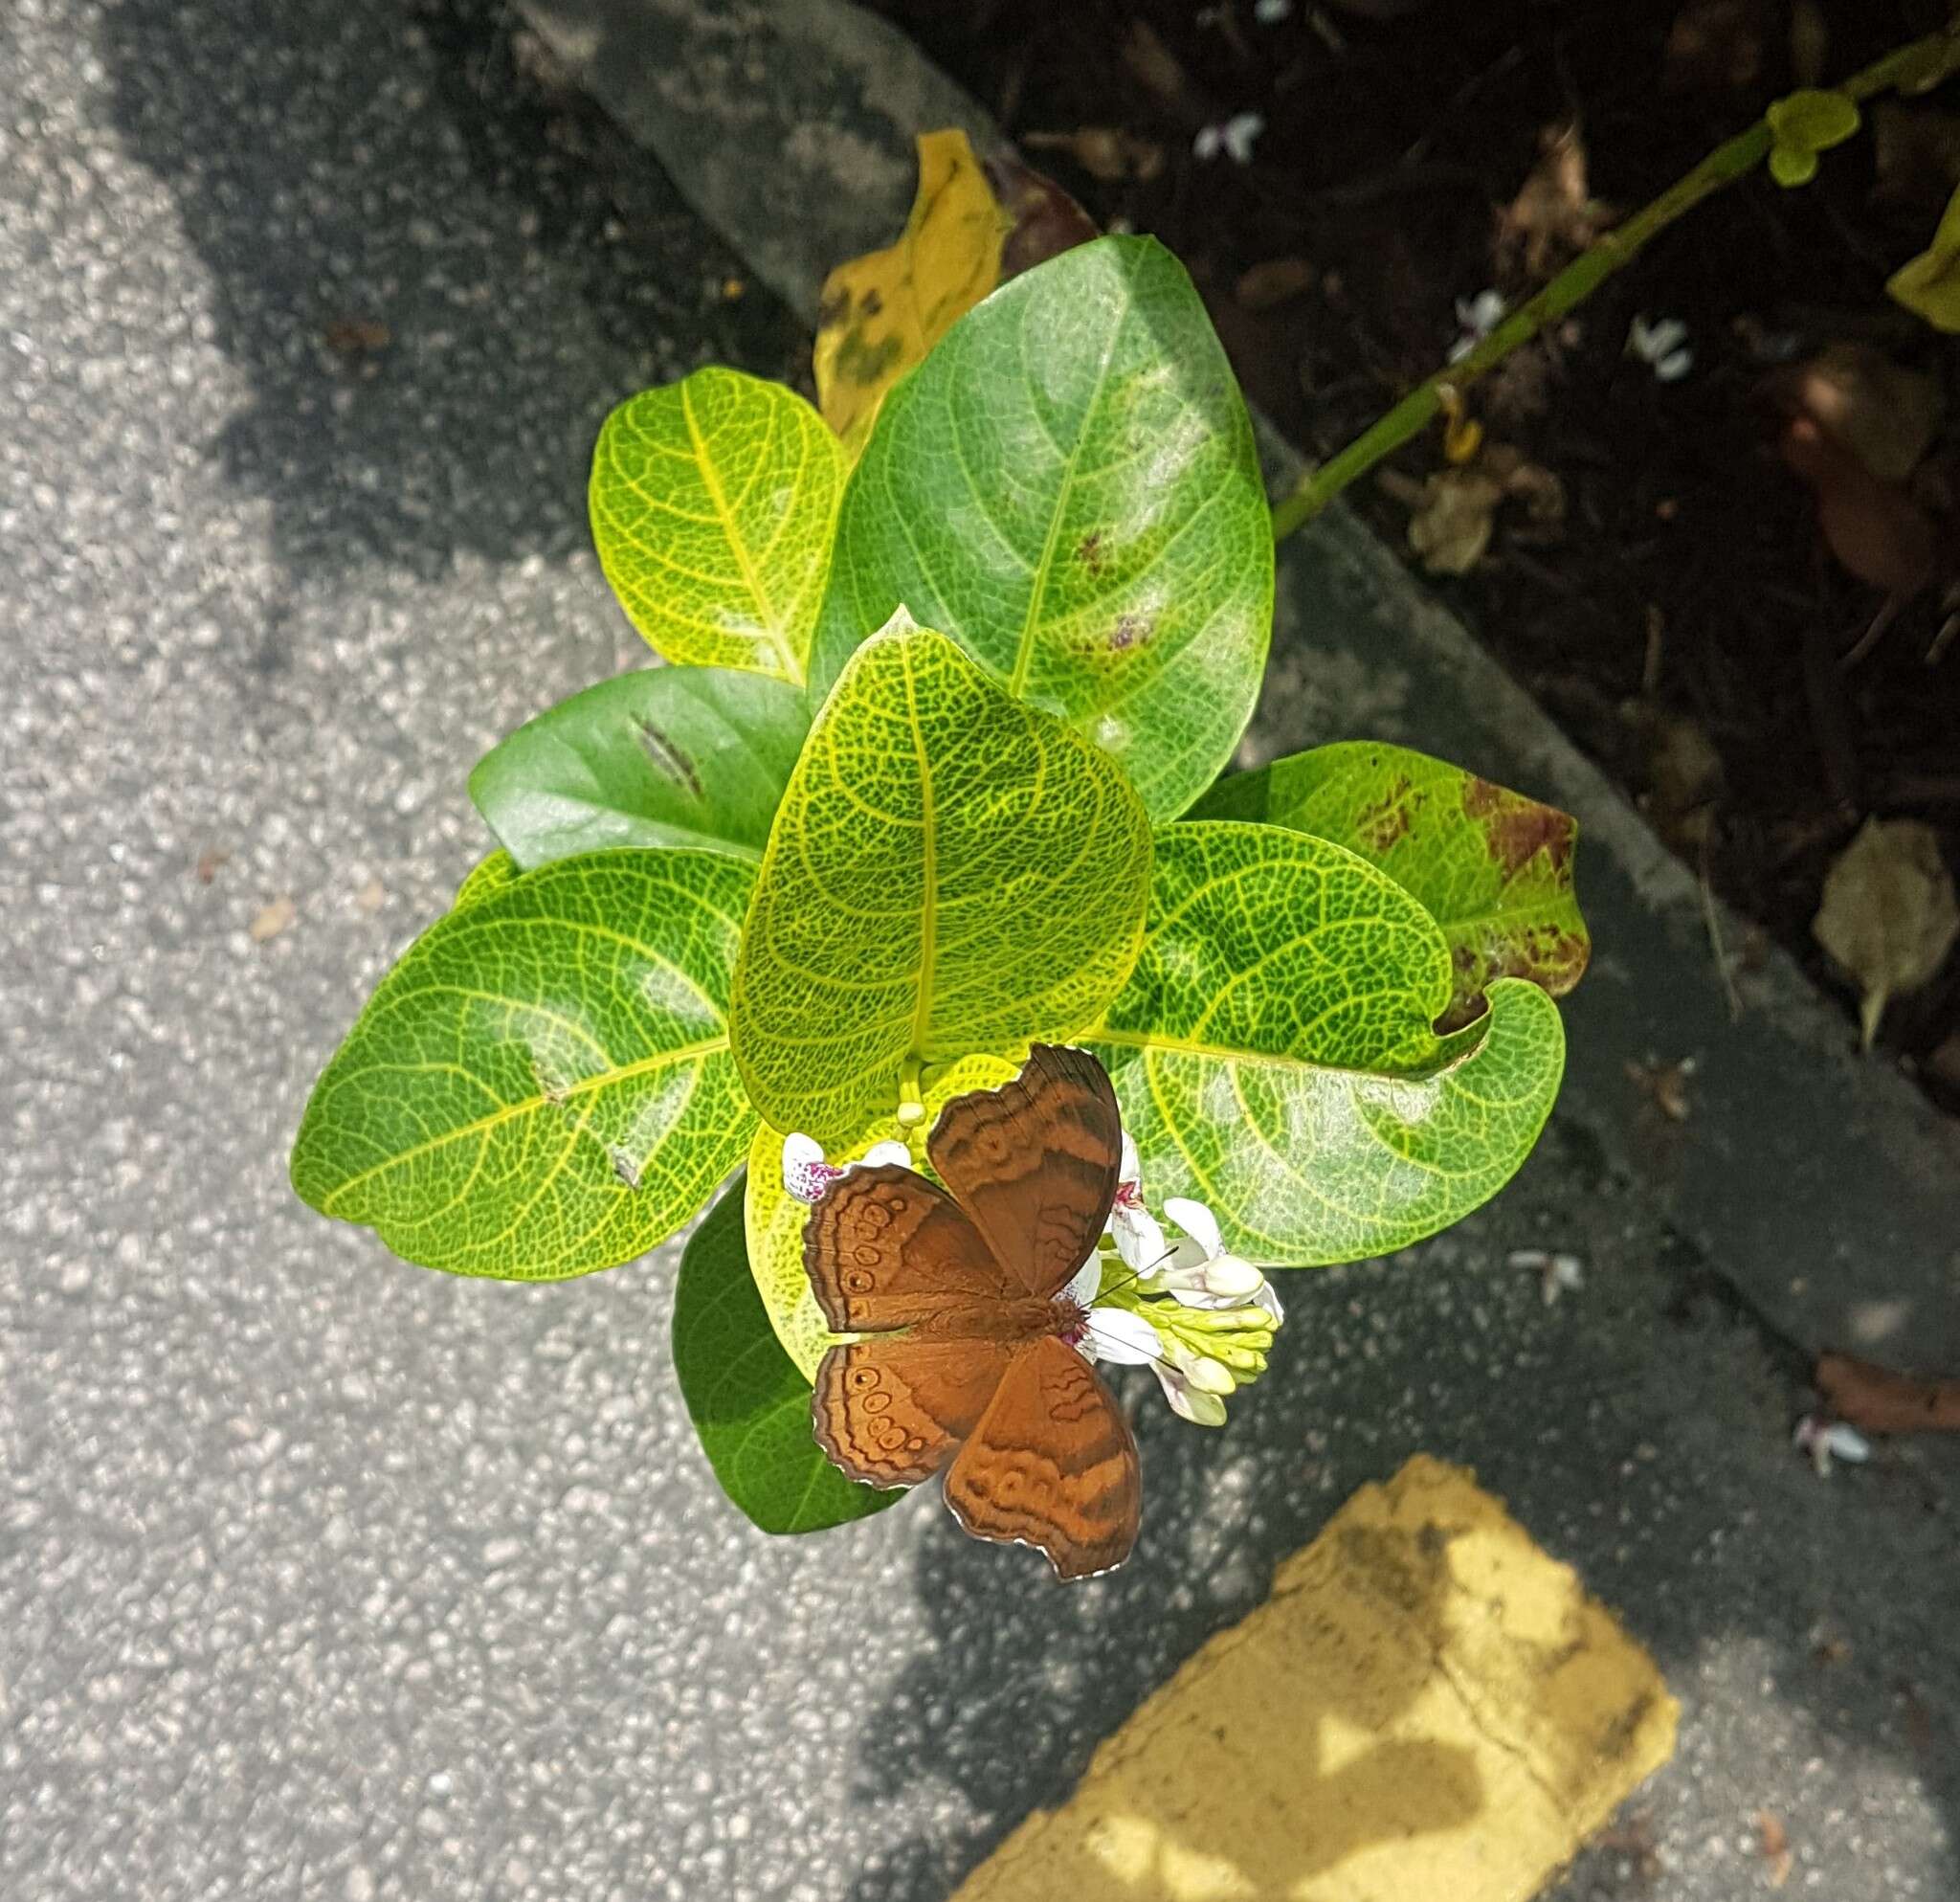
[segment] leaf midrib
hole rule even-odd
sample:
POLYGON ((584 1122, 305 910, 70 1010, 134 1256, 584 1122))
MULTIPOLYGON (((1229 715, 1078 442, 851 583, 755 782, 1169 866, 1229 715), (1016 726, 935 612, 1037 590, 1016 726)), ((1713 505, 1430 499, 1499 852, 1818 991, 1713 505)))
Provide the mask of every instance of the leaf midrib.
POLYGON ((725 1031, 719 1037, 691 1044, 671 1047, 574 1082, 553 1095, 540 1091, 399 1152, 345 1179, 327 1192, 319 1205, 322 1213, 333 1216, 335 1204, 374 1177, 401 1168, 452 1144, 490 1130, 516 1117, 534 1113, 547 1105, 561 1108, 573 1099, 675 1064, 693 1062, 726 1049, 730 1041, 725 1031))

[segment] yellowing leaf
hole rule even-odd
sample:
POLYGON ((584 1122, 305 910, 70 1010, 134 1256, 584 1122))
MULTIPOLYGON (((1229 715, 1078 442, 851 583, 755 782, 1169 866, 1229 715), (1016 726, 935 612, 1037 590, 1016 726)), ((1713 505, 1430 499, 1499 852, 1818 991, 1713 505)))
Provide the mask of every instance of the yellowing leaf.
POLYGON ((1960 932, 1960 906, 1934 830, 1922 821, 1868 819, 1828 873, 1812 932, 1821 946, 1861 987, 1860 1016, 1863 1046, 1869 1048, 1889 997, 1922 987, 1935 975, 1960 932))
POLYGON ((1013 222, 999 205, 964 131, 945 130, 919 136, 920 185, 904 233, 892 247, 844 263, 832 272, 824 284, 813 353, 820 410, 853 458, 861 447, 886 390, 924 356, 954 321, 993 290, 1000 280, 1001 254, 1013 222))
POLYGON ((1927 251, 1902 267, 1888 281, 1886 288, 1893 299, 1945 332, 1960 332, 1960 191, 1954 192, 1927 251))

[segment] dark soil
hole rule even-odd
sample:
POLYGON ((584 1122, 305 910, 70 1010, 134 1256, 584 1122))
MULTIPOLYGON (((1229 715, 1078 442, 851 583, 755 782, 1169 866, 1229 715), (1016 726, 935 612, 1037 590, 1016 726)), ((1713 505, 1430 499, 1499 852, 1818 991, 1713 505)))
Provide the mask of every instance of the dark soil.
MULTIPOLYGON (((1548 337, 1475 388, 1470 405, 1487 432, 1558 476, 1568 498, 1562 522, 1534 525, 1517 503, 1470 574, 1430 581, 1720 892, 1848 1001, 1809 930, 1826 871, 1867 815, 1920 817, 1939 829, 1949 867, 1960 866, 1960 645, 1926 661, 1960 600, 1945 591, 1960 568, 1960 452, 1951 421, 1914 479, 1941 547, 1942 576, 1906 604, 1866 660, 1839 667, 1886 597, 1841 568, 1821 543, 1813 495, 1775 453, 1779 419, 1764 387, 1777 366, 1852 338, 1960 392, 1960 347, 1886 299, 1885 277, 1925 247, 1955 177, 1935 160, 1881 170, 1869 131, 1825 157, 1815 184, 1786 191, 1759 173, 1701 205, 1548 337), (1686 323, 1694 368, 1666 384, 1624 346, 1640 313, 1686 323)), ((1527 293, 1571 256, 1569 245, 1534 260, 1505 214, 1558 127, 1576 127, 1591 196, 1624 216, 1795 85, 1791 0, 1730 0, 1761 44, 1725 40, 1699 71, 1667 54, 1684 0, 1299 0, 1281 20, 1259 24, 1251 0, 1201 7, 1160 0, 879 0, 1102 223, 1157 234, 1192 269, 1251 395, 1311 455, 1335 451, 1437 367, 1459 326, 1455 304, 1487 287, 1527 293), (1101 177, 1046 137, 1086 127, 1120 129, 1158 157, 1154 176, 1101 177), (1249 110, 1264 118, 1248 165, 1193 153, 1198 129, 1249 110), (1274 305, 1243 274, 1277 259, 1297 259, 1295 293, 1274 305), (1141 22, 1169 59, 1136 51, 1141 22)), ((1949 1108, 1960 1109, 1960 953, 1928 987, 1889 1006, 1879 1041, 1949 1108)), ((1940 22, 1946 0, 1822 0, 1798 8, 1797 38, 1821 20, 1827 83, 1940 22)), ((1406 547, 1409 483, 1445 466, 1434 433, 1348 496, 1393 547, 1406 547)), ((1960 80, 1912 105, 1922 123, 1960 123, 1960 80)))

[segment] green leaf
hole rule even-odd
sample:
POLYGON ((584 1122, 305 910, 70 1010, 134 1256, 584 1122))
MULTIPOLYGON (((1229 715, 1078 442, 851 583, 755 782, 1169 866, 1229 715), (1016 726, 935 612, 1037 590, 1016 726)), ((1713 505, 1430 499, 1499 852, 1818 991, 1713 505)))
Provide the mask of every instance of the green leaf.
POLYGON ((518 867, 507 850, 498 850, 486 856, 466 876, 458 887, 452 904, 452 911, 458 911, 482 899, 501 890, 518 876, 518 867))
POLYGON ((1804 88, 1771 103, 1766 116, 1773 139, 1769 162, 1771 174, 1780 185, 1793 188, 1809 182, 1818 169, 1817 154, 1853 137, 1861 122, 1858 104, 1842 92, 1804 88))
POLYGON ((812 660, 817 691, 835 679, 852 652, 901 605, 948 634, 1023 699, 1060 717, 1121 760, 1154 819, 1181 813, 1230 759, 1257 697, 1268 649, 1273 595, 1273 533, 1246 409, 1203 305, 1181 265, 1151 239, 1111 237, 1078 247, 1017 278, 960 319, 917 369, 889 393, 846 493, 831 582, 812 660))
POLYGON ((1946 210, 1927 251, 1910 260, 1888 280, 1886 287, 1891 298, 1944 332, 1960 334, 1960 190, 1956 190, 1946 210))
POLYGON ((902 1493, 854 1484, 829 1462, 813 1436, 811 1378, 798 1372, 776 1340, 748 1265, 744 1238, 744 1184, 739 1176, 703 1220, 683 1252, 675 1297, 672 1335, 674 1360, 683 1398, 714 1474, 730 1499, 763 1531, 773 1533, 805 1533, 847 1522, 895 1504, 902 1493))
POLYGON ((621 846, 694 846, 729 851, 759 862, 771 819, 809 727, 808 704, 798 688, 762 675, 699 667, 658 667, 627 674, 577 693, 520 727, 484 756, 470 776, 470 794, 488 824, 518 862, 527 867, 588 851, 621 846))
POLYGON ((562 1279, 630 1261, 686 1222, 742 1157, 755 1126, 728 1048, 726 1002, 742 911, 755 878, 752 866, 721 853, 612 851, 547 865, 436 921, 388 973, 312 1092, 291 1158, 295 1190, 323 1215, 369 1225, 400 1258, 451 1272, 534 1281, 562 1279))
MULTIPOLYGON (((783 1132, 764 1123, 758 1127, 749 1152, 746 1197, 746 1230, 750 1271, 777 1339, 808 1386, 825 1351, 835 1340, 810 1288, 802 1243, 810 1208, 788 1194, 782 1179, 783 1132)), ((968 1058, 924 1079, 922 1088, 923 1118, 915 1127, 914 1166, 930 1176, 933 1173, 923 1152, 923 1139, 947 1100, 970 1090, 997 1088, 1015 1075, 1020 1063, 984 1055, 968 1058)), ((880 1115, 866 1120, 848 1138, 827 1145, 827 1159, 840 1166, 858 1160, 879 1141, 907 1138, 887 1106, 880 1115)))
POLYGON ((669 661, 753 670, 800 684, 805 678, 811 636, 827 575, 845 467, 842 447, 815 411, 789 389, 726 369, 709 366, 681 381, 634 396, 608 415, 595 448, 588 503, 600 564, 633 624, 669 661))
POLYGON ((1453 961, 1453 990, 1444 1024, 1459 1026, 1482 1013, 1485 987, 1498 976, 1524 977, 1558 996, 1576 984, 1590 958, 1590 941, 1571 884, 1577 822, 1563 813, 1417 751, 1377 743, 1350 742, 1321 747, 1222 780, 1195 809, 1195 817, 1260 820, 1330 840, 1369 860, 1417 899, 1441 928, 1453 961))
POLYGON ((1135 974, 1100 1027, 1082 1038, 1106 1063, 1141 1157, 1146 1197, 1188 1196, 1211 1205, 1232 1248, 1266 1265, 1308 1265, 1373 1256, 1407 1245, 1454 1222, 1496 1192, 1528 1154, 1552 1105, 1564 1063, 1558 1007, 1536 986, 1503 978, 1489 986, 1489 1016, 1445 1039, 1431 1028, 1451 998, 1449 950, 1433 918, 1390 877, 1337 845, 1296 832, 1259 824, 1187 822, 1158 833, 1150 917, 1135 974))
POLYGON ((1115 761, 1059 723, 1012 698, 944 636, 906 624, 882 631, 857 653, 817 717, 777 814, 741 943, 734 985, 733 1047, 751 1099, 767 1122, 831 1143, 895 1107, 902 1065, 947 1063, 972 1052, 1009 1053, 1093 1019, 1122 985, 1135 958, 1147 893, 1149 836, 1146 815, 1115 761))

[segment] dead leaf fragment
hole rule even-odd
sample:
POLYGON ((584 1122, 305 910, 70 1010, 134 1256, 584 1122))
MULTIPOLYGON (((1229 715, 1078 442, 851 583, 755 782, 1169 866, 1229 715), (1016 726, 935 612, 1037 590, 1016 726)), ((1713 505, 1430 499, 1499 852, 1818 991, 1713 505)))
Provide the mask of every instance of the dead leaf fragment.
POLYGON ((1936 378, 1905 369, 1867 344, 1846 341, 1833 344, 1815 356, 1770 378, 1765 389, 1791 415, 1808 415, 1838 445, 1852 452, 1881 482, 1901 483, 1917 468, 1936 436, 1945 411, 1942 392, 1936 378))
POLYGON ((1793 1859, 1785 1826, 1774 1814, 1764 1809, 1755 1816, 1759 1853, 1766 1863, 1770 1887, 1781 1889, 1788 1881, 1793 1868, 1793 1859))
POLYGON ((1765 42, 1765 0, 1690 0, 1676 16, 1667 38, 1664 55, 1664 84, 1671 90, 1708 88, 1742 89, 1751 84, 1760 73, 1765 42))
POLYGON ((1148 181, 1161 174, 1166 161, 1162 145, 1117 127, 1085 124, 1068 132, 1030 132, 1020 136, 1020 144, 1030 150, 1063 150, 1095 178, 1105 182, 1148 181))
POLYGON ((1888 999, 1923 987, 1937 973, 1960 932, 1960 906, 1934 830, 1921 820, 1868 818, 1827 874, 1812 932, 1824 951, 1860 985, 1861 1047, 1869 1050, 1888 999))
POLYGON ((218 870, 229 861, 232 855, 227 849, 213 847, 207 849, 199 855, 195 864, 195 875, 200 884, 209 884, 212 883, 218 870))
POLYGON ((1695 1067, 1692 1058, 1667 1063, 1657 1059, 1644 1063, 1628 1062, 1625 1066, 1627 1075, 1646 1095, 1669 1122, 1685 1123, 1691 1112, 1688 1084, 1695 1067))
POLYGON ((1856 1356, 1833 1353, 1820 1355, 1815 1370, 1815 1383, 1834 1414, 1863 1431, 1889 1434, 1927 1431, 1960 1431, 1960 1380, 1911 1376, 1856 1356))
POLYGON ((1437 472, 1419 485, 1399 478, 1385 484, 1414 509, 1407 533, 1410 547, 1429 571, 1459 575, 1469 572, 1488 548, 1494 532, 1496 509, 1507 497, 1522 500, 1532 521, 1548 524, 1562 519, 1566 505, 1563 485, 1554 474, 1531 462, 1510 445, 1486 443, 1473 460, 1437 472))
POLYGON ((356 892, 354 902, 358 909, 366 915, 372 915, 380 909, 386 899, 386 891, 379 877, 370 876, 356 892))
POLYGON ((297 906, 290 896, 282 895, 267 903, 254 917, 248 927, 249 937, 256 943, 265 943, 287 929, 297 918, 297 906))
POLYGON ((1586 149, 1575 123, 1547 128, 1540 137, 1541 156, 1514 200, 1500 213, 1497 247, 1500 261, 1522 262, 1524 271, 1534 280, 1548 276, 1554 263, 1590 246, 1612 220, 1609 210, 1591 195, 1586 149))
POLYGON ((1917 593, 1932 577, 1937 549, 1934 530, 1927 516, 1902 488, 1878 479, 1858 456, 1832 439, 1811 415, 1798 415, 1786 426, 1778 446, 1786 463, 1812 487, 1816 503, 1819 528, 1837 560, 1852 574, 1903 599, 1917 593))
POLYGON ((1238 277, 1235 292, 1236 302, 1244 308, 1258 312, 1273 308, 1312 291, 1318 275, 1304 257, 1282 257, 1253 265, 1238 277))

